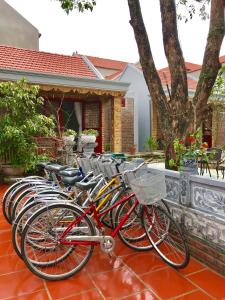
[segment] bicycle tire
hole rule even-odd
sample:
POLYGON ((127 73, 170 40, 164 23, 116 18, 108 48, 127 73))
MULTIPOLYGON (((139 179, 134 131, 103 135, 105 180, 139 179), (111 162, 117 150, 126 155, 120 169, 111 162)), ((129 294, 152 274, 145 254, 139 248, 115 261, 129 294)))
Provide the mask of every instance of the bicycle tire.
MULTIPOLYGON (((61 196, 64 200, 69 199, 69 197, 65 192, 58 190, 55 189, 48 186, 45 186, 48 188, 38 191, 36 195, 31 195, 25 202, 24 196, 27 196, 27 192, 26 194, 27 191, 29 196, 29 190, 25 190, 24 193, 20 194, 15 201, 14 205, 13 206, 11 215, 12 223, 15 219, 17 214, 18 214, 18 210, 21 210, 21 204, 23 209, 24 204, 25 206, 28 200, 28 203, 34 201, 39 197, 43 195, 46 195, 49 199, 49 196, 55 197, 56 196, 61 196)), ((44 185, 43 187, 45 187, 44 185)), ((42 186, 41 187, 42 189, 42 186)))
POLYGON ((155 250, 166 263, 174 268, 178 269, 183 268, 189 263, 190 258, 190 254, 188 245, 184 235, 179 225, 175 221, 172 217, 172 215, 160 207, 158 206, 153 208, 152 206, 146 207, 142 211, 142 221, 148 238, 155 250), (154 221, 149 220, 148 211, 151 207, 154 217, 154 221), (149 231, 149 225, 152 228, 149 231))
MULTIPOLYGON (((34 249, 32 247, 31 252, 28 253, 29 249, 29 244, 26 243, 27 235, 29 238, 29 229, 33 230, 32 229, 33 224, 39 220, 41 222, 38 224, 44 226, 43 221, 47 221, 51 213, 55 218, 56 213, 60 213, 62 208, 62 212, 60 218, 68 216, 69 210, 74 215, 79 217, 83 214, 83 210, 78 207, 71 204, 64 204, 53 204, 47 207, 39 209, 28 221, 24 229, 22 234, 21 247, 21 251, 23 259, 26 265, 32 273, 43 279, 50 280, 62 280, 70 277, 76 273, 85 266, 92 254, 94 245, 87 245, 87 253, 84 257, 78 264, 76 267, 70 263, 69 267, 72 269, 66 272, 65 260, 71 257, 73 253, 79 251, 80 245, 73 246, 73 251, 62 261, 56 261, 56 263, 48 268, 43 263, 43 266, 36 266, 37 259, 37 255, 33 253, 34 249), (60 263, 64 263, 64 272, 62 266, 59 266, 59 271, 57 271, 62 273, 54 274, 48 274, 47 271, 53 270, 53 267, 57 267, 60 263), (36 260, 33 264, 32 257, 27 256, 30 255, 34 256, 36 260)), ((81 219, 80 222, 84 222, 86 231, 88 229, 88 236, 92 236, 96 234, 95 226, 93 224, 90 218, 87 215, 81 219)), ((48 232, 43 233, 48 235, 49 240, 54 240, 52 236, 53 228, 53 223, 47 225, 52 227, 50 232, 48 226, 48 232)), ((55 243, 55 247, 61 249, 67 245, 60 245, 56 239, 55 243)), ((85 227, 80 226, 76 226, 77 230, 79 233, 79 228, 83 229, 85 227)), ((78 257, 76 257, 72 264, 77 264, 78 257)), ((59 225, 56 221, 55 226, 59 226, 59 225)), ((57 232, 57 227, 56 227, 54 232, 57 232)), ((44 254, 52 253, 51 251, 44 254)), ((58 220, 62 222, 62 218, 58 220)), ((84 235, 83 231, 81 235, 84 235)), ((71 245, 69 246, 71 250, 71 245)), ((84 223, 80 223, 81 225, 84 223)))
POLYGON ((37 178, 35 177, 39 178, 39 176, 31 176, 27 178, 25 178, 24 178, 16 182, 9 187, 4 194, 2 200, 2 210, 4 217, 8 223, 10 223, 7 212, 8 212, 8 203, 10 199, 10 197, 13 192, 17 187, 25 182, 25 179, 28 181, 29 180, 34 180, 37 178))
POLYGON ((8 207, 6 211, 6 213, 8 216, 9 223, 12 224, 12 210, 14 203, 14 202, 19 195, 26 189, 28 188, 37 187, 42 185, 46 183, 42 182, 39 181, 37 182, 35 181, 36 182, 31 181, 33 182, 28 182, 23 184, 15 189, 12 194, 8 203, 8 207))

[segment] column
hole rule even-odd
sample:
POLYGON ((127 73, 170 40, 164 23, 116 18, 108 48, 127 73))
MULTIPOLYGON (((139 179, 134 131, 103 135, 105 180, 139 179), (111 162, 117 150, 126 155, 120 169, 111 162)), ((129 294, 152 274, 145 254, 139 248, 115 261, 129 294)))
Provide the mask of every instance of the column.
POLYGON ((112 99, 112 112, 111 123, 112 129, 111 133, 112 133, 111 143, 111 147, 113 152, 121 152, 122 148, 122 135, 121 128, 122 130, 121 123, 121 97, 114 97, 116 98, 112 99))

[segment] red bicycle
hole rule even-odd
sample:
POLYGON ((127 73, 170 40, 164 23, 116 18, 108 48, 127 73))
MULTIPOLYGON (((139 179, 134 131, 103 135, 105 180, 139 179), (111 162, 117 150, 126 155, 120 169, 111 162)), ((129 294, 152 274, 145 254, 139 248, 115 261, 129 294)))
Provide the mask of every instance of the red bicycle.
MULTIPOLYGON (((33 273, 42 278, 49 280, 62 280, 70 277, 82 269, 91 257, 94 247, 100 245, 102 251, 112 254, 115 244, 115 236, 118 235, 128 246, 138 250, 150 250, 153 246, 163 260, 174 268, 183 268, 188 264, 190 256, 188 246, 183 233, 180 227, 174 220, 169 212, 162 208, 158 201, 151 205, 146 205, 146 200, 136 197, 138 193, 132 193, 122 198, 108 208, 98 213, 95 204, 90 196, 89 190, 93 187, 95 183, 81 183, 78 187, 86 191, 90 201, 90 206, 84 209, 74 205, 65 203, 56 203, 40 209, 29 219, 23 231, 21 244, 22 256, 27 266, 33 273), (103 225, 100 220, 102 216, 117 208, 114 218, 114 228, 110 235, 105 235, 103 225)), ((162 177, 153 183, 155 187, 162 183, 162 177)), ((140 190, 144 199, 144 191, 146 186, 141 186, 140 190)), ((123 176, 120 173, 116 176, 123 176)))

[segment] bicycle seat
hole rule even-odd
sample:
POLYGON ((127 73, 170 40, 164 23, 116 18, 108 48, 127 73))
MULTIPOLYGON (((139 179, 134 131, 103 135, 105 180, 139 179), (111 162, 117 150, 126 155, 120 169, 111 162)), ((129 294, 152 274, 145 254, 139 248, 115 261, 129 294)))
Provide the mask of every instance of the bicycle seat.
POLYGON ((58 172, 67 168, 67 166, 63 166, 55 163, 51 163, 47 165, 46 165, 45 169, 49 171, 58 172))
POLYGON ((62 177, 62 179, 61 179, 63 183, 67 186, 74 186, 75 184, 76 183, 82 180, 83 178, 83 176, 78 176, 74 177, 62 177))
POLYGON ((59 171, 58 175, 59 174, 61 176, 70 177, 74 177, 80 175, 81 175, 81 173, 79 169, 77 168, 69 168, 59 171))
POLYGON ((96 186, 96 182, 94 181, 92 182, 88 182, 86 183, 82 182, 78 182, 75 184, 77 188, 81 189, 79 190, 87 191, 91 189, 96 186))
POLYGON ((50 162, 43 162, 39 161, 41 162, 37 162, 36 166, 40 169, 44 169, 49 163, 50 162))

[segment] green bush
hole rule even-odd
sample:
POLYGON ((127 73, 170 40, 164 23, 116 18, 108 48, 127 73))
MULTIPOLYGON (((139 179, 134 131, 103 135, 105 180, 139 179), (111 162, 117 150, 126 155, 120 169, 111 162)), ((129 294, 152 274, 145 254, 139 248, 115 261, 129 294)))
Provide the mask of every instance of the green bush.
POLYGON ((9 155, 13 166, 23 166, 27 172, 32 169, 37 159, 36 149, 36 145, 33 139, 34 136, 55 136, 54 130, 55 126, 53 118, 44 116, 41 111, 43 108, 44 99, 38 96, 39 92, 39 87, 35 85, 29 85, 26 79, 22 79, 15 82, 8 82, 0 83, 0 158, 3 158, 9 155))

